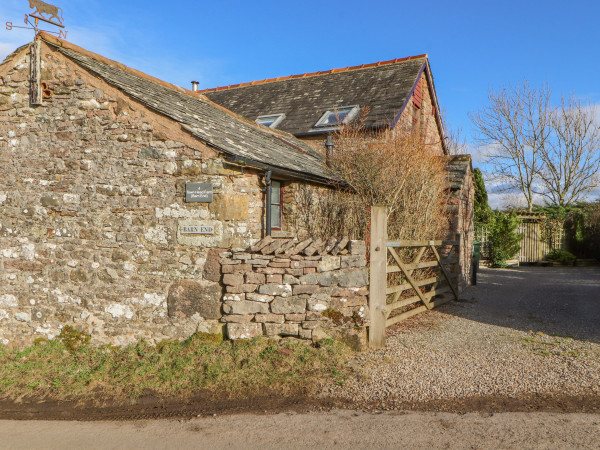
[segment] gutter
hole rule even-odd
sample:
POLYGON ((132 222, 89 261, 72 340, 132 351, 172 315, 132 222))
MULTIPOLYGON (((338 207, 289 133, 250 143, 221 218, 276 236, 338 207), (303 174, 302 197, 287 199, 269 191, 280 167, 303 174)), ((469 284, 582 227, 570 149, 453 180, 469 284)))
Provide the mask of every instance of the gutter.
MULTIPOLYGON (((326 178, 285 169, 268 164, 259 162, 242 156, 233 155, 225 158, 225 161, 232 164, 251 167, 262 170, 269 171, 273 174, 282 175, 291 178, 300 180, 309 181, 319 184, 326 185, 332 185, 340 182, 333 178, 326 178)), ((221 148, 220 151, 224 152, 221 148)))

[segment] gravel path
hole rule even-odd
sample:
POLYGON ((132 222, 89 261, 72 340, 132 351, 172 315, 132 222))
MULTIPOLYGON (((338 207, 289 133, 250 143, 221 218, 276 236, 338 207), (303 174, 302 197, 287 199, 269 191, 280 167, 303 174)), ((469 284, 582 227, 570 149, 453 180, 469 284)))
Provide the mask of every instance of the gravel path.
POLYGON ((577 396, 600 396, 600 268, 557 268, 523 267, 515 270, 481 270, 478 285, 463 291, 460 302, 454 302, 406 321, 389 330, 386 348, 358 356, 353 362, 358 374, 341 387, 332 388, 327 394, 352 400, 375 402, 386 410, 407 402, 426 402, 492 396, 513 398, 551 394, 577 396))

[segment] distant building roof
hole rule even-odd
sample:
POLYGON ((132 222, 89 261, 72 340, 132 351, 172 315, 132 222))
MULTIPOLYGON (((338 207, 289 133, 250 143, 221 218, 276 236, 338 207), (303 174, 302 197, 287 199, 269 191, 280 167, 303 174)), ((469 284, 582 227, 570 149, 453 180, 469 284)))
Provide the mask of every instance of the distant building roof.
POLYGON ((328 109, 354 106, 367 107, 369 112, 364 124, 368 128, 374 128, 393 125, 406 106, 421 75, 425 71, 432 91, 434 104, 439 112, 429 66, 427 55, 411 57, 364 65, 272 79, 199 91, 213 101, 253 121, 260 116, 279 114, 285 114, 285 119, 278 124, 276 128, 298 136, 323 133, 323 130, 314 127, 328 109))
POLYGON ((323 157, 307 144, 286 133, 275 131, 245 120, 201 95, 164 82, 99 56, 45 33, 40 33, 41 38, 60 52, 81 66, 145 105, 149 108, 164 115, 181 124, 183 128, 202 141, 230 156, 232 161, 268 168, 300 178, 321 182, 326 182, 334 178, 323 162, 323 157))

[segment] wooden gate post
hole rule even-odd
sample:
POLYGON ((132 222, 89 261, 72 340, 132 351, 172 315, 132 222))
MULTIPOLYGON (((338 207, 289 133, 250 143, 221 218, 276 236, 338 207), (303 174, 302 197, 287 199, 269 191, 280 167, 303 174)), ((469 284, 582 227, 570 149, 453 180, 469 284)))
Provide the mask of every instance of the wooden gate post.
POLYGON ((382 348, 385 344, 386 314, 387 263, 387 211, 386 207, 380 206, 373 206, 371 209, 371 229, 370 252, 370 285, 369 308, 370 312, 369 343, 369 348, 382 348))

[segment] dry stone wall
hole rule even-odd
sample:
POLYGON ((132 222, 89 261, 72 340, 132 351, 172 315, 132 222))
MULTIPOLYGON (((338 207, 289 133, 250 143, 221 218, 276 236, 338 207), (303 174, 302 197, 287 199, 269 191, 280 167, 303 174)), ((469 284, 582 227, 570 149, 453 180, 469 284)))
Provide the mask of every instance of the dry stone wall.
POLYGON ((223 316, 221 320, 226 323, 227 336, 231 339, 240 339, 263 335, 279 338, 288 336, 316 341, 328 337, 341 338, 358 347, 364 346, 368 316, 368 277, 365 242, 332 239, 325 241, 308 239, 300 242, 294 239, 272 239, 268 236, 245 252, 224 252, 220 254, 222 281, 226 291, 223 297, 223 316))

